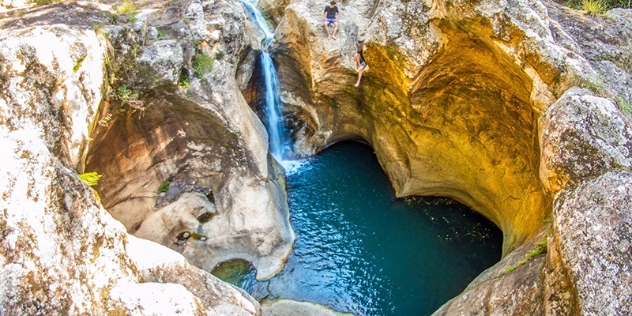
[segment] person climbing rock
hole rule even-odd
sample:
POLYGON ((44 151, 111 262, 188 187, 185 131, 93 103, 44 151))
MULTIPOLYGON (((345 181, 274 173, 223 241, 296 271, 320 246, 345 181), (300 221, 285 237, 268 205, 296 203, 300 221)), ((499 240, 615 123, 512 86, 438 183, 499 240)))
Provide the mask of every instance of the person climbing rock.
POLYGON ((357 67, 358 75, 357 81, 354 86, 357 87, 360 85, 360 82, 364 71, 368 66, 364 58, 363 53, 363 49, 364 43, 360 40, 357 44, 357 51, 355 55, 355 59, 357 67))
POLYGON ((324 26, 328 34, 328 39, 336 39, 336 35, 338 27, 338 23, 337 19, 339 12, 338 8, 335 1, 331 1, 329 5, 325 7, 323 14, 325 21, 324 26), (334 25, 333 33, 330 32, 329 27, 330 23, 334 25))

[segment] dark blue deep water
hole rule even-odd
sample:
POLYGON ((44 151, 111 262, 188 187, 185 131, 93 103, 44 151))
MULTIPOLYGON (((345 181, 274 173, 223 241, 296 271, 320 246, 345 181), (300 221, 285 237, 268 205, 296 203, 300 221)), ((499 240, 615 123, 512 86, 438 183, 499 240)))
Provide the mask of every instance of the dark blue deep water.
POLYGON ((429 315, 444 303, 458 294, 480 273, 498 261, 501 255, 502 232, 486 219, 453 200, 441 198, 417 198, 397 199, 371 148, 358 143, 342 143, 329 148, 288 177, 288 194, 292 224, 297 236, 293 251, 283 271, 266 282, 255 282, 252 273, 239 281, 240 285, 259 300, 285 298, 322 304, 340 312, 346 312, 358 315, 429 315))

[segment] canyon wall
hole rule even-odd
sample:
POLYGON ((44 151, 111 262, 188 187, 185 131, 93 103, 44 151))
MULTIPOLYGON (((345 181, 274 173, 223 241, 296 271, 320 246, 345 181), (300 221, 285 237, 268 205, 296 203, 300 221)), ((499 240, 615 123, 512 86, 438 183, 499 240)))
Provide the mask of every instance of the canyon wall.
POLYGON ((475 281, 462 295, 447 303, 437 314, 553 314, 592 313, 597 300, 616 300, 610 305, 629 308, 632 303, 626 280, 630 265, 625 250, 618 251, 600 243, 603 237, 626 249, 630 234, 630 201, 625 182, 631 165, 630 118, 620 111, 632 100, 630 50, 630 10, 614 9, 602 16, 592 16, 546 1, 340 1, 340 28, 337 39, 329 39, 321 20, 325 4, 291 0, 281 12, 277 2, 261 1, 276 23, 275 52, 283 88, 282 96, 288 120, 295 121, 296 152, 309 155, 341 140, 359 140, 371 145, 398 195, 438 195, 456 198, 496 223, 504 233, 503 260, 475 281), (613 189, 619 207, 599 197, 582 200, 578 193, 602 188, 577 188, 596 184, 613 189), (365 44, 364 55, 369 67, 357 89, 354 56, 358 40, 365 44), (618 220, 610 224, 601 216, 589 225, 580 214, 605 208, 618 220), (613 281, 601 280, 593 275, 600 270, 593 259, 609 267, 613 281), (584 248, 581 259, 569 249, 584 248), (571 196, 579 202, 562 203, 571 196), (616 233, 602 229, 611 225, 616 233), (595 293, 600 286, 604 293, 595 293))

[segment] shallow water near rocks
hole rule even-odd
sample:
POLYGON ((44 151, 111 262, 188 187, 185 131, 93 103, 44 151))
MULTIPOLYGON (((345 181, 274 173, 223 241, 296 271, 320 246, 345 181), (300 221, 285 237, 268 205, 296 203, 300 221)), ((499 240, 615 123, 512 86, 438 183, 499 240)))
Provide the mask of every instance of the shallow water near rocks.
POLYGON ((460 293, 476 276, 499 260, 501 255, 502 234, 498 228, 482 216, 453 200, 441 198, 398 199, 370 147, 357 143, 342 143, 328 149, 287 176, 288 192, 292 226, 296 233, 294 248, 283 271, 269 281, 259 282, 254 280, 254 271, 243 265, 240 272, 228 273, 240 276, 231 280, 259 300, 285 298, 322 304, 340 312, 352 313, 356 315, 429 315, 450 299, 460 293))

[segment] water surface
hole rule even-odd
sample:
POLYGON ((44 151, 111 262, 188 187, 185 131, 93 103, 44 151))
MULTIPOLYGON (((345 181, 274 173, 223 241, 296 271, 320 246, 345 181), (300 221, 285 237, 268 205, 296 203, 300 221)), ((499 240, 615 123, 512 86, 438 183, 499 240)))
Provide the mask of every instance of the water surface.
POLYGON ((283 298, 313 302, 329 306, 335 310, 360 315, 429 315, 447 301, 461 292, 473 278, 500 259, 502 235, 498 228, 484 218, 453 200, 436 198, 414 199, 396 199, 392 188, 370 148, 359 143, 343 143, 331 147, 287 177, 288 193, 292 225, 297 235, 293 250, 283 271, 269 281, 255 282, 252 275, 240 279, 241 285, 258 300, 283 298))

